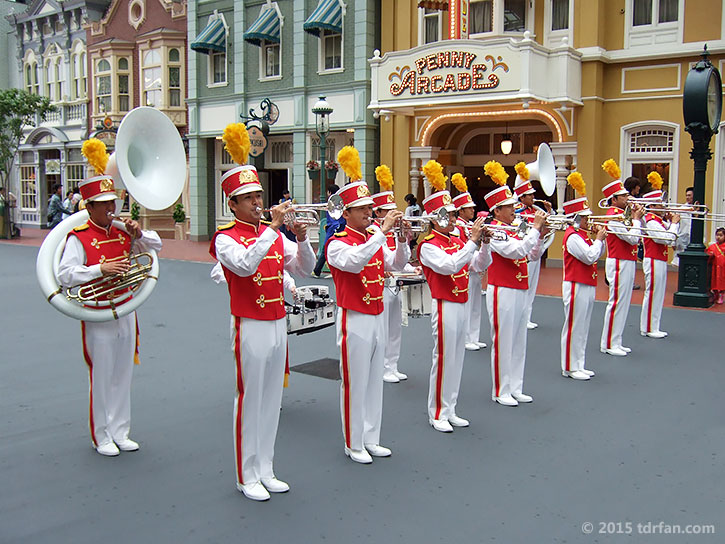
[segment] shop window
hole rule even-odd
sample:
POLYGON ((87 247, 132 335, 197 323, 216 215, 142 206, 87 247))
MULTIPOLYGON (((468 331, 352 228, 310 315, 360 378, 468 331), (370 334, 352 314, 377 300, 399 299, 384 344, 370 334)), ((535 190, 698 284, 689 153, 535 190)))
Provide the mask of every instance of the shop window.
POLYGON ((80 183, 84 180, 84 164, 66 164, 66 190, 72 189, 78 187, 80 183))
POLYGON ((663 126, 640 126, 624 127, 624 155, 623 179, 631 175, 637 177, 643 182, 642 193, 651 190, 646 181, 647 175, 652 171, 657 171, 663 178, 663 191, 671 192, 676 191, 677 145, 677 136, 675 127, 663 126))
POLYGON ((682 41, 681 30, 681 23, 683 16, 684 3, 679 0, 627 0, 626 11, 629 16, 625 46, 652 46, 667 43, 677 43, 682 41))
POLYGON ((142 104, 146 106, 161 107, 162 89, 162 79, 161 52, 159 48, 146 50, 142 55, 142 104))
POLYGON ((280 66, 281 62, 280 55, 281 48, 279 43, 277 43, 262 41, 260 48, 261 62, 261 68, 260 73, 262 78, 275 78, 281 76, 280 66))
POLYGON ((320 35, 320 56, 321 72, 342 69, 342 33, 325 30, 321 30, 320 35))
POLYGON ((442 13, 440 10, 429 8, 419 8, 419 45, 440 41, 442 38, 442 13))
POLYGON ((21 193, 21 208, 29 210, 33 210, 37 209, 37 202, 36 179, 35 166, 22 166, 21 164, 20 169, 21 193))
POLYGON ((168 105, 171 107, 181 107, 181 69, 179 48, 170 48, 168 54, 168 105))
POLYGON ((490 33, 494 34, 511 33, 522 33, 529 28, 528 21, 533 18, 529 12, 531 8, 526 0, 470 0, 469 28, 471 35, 490 33))

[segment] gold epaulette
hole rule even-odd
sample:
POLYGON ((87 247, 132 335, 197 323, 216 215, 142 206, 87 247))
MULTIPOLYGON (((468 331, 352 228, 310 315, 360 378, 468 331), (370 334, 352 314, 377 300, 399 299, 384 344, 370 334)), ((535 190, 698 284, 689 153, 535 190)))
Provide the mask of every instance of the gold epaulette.
POLYGON ((84 224, 79 226, 78 226, 73 229, 76 232, 80 232, 85 230, 89 228, 89 224, 87 223, 84 224))
POLYGON ((267 225, 270 225, 271 223, 271 221, 267 221, 262 219, 261 221, 260 219, 260 223, 267 225))
POLYGON ((348 236, 348 233, 346 231, 342 231, 340 232, 336 232, 334 235, 334 236, 339 237, 343 237, 348 236))
POLYGON ((424 241, 427 241, 432 239, 436 236, 432 233, 424 237, 424 241))
POLYGON ((217 227, 217 230, 221 231, 223 230, 227 230, 234 227, 235 225, 235 221, 232 221, 228 223, 217 227))

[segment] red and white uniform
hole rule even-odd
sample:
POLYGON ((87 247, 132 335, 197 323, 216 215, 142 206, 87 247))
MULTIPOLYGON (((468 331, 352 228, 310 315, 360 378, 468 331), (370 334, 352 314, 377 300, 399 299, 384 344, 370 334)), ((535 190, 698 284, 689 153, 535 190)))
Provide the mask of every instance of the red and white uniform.
POLYGON ((234 445, 237 485, 243 485, 274 477, 273 466, 274 448, 280 412, 287 348, 286 317, 284 305, 283 278, 285 270, 302 275, 309 275, 313 269, 316 259, 309 240, 296 244, 280 233, 262 223, 258 226, 237 220, 219 228, 211 241, 210 252, 220 263, 229 288, 231 313, 230 328, 231 344, 236 366, 236 392, 234 404, 234 445))
MULTIPOLYGON (((81 322, 84 358, 89 370, 89 425, 93 446, 98 447, 113 441, 123 441, 128 439, 130 427, 130 393, 134 360, 138 346, 138 328, 136 311, 116 320, 103 322, 81 322)), ((126 260, 131 250, 131 236, 112 225, 106 230, 90 220, 69 233, 58 271, 58 278, 64 287, 76 286, 102 277, 101 263, 126 260)), ((160 251, 162 243, 157 233, 152 231, 143 231, 142 236, 133 242, 133 252, 138 253, 150 250, 160 251)))
MULTIPOLYGON (((540 258, 543 248, 539 231, 531 228, 523 239, 519 239, 517 235, 510 233, 506 241, 491 239, 492 264, 488 267, 487 307, 491 329, 492 349, 491 353, 492 399, 517 394, 522 394, 526 351, 527 326, 526 307, 528 284, 528 268, 527 261, 540 258)), ((493 224, 504 224, 493 220, 493 224)))
MULTIPOLYGON (((550 246, 553 242, 554 238, 553 234, 542 239, 542 250, 537 258, 533 258, 528 261, 528 280, 529 286, 527 290, 526 305, 526 319, 527 325, 531 320, 531 316, 539 279, 541 263, 541 258, 543 254, 550 246)), ((530 206, 524 207, 521 213, 521 220, 531 223, 538 208, 530 206)))
POLYGON ((667 225, 659 215, 649 213, 645 215, 646 228, 651 229, 650 234, 663 234, 655 239, 649 238, 644 238, 644 252, 643 267, 645 278, 645 289, 640 319, 640 333, 660 332, 660 322, 666 289, 667 275, 667 262, 669 255, 669 247, 674 246, 677 240, 679 224, 675 223, 667 225))
MULTIPOLYGON (((602 350, 622 347, 622 336, 630 306, 631 298, 635 275, 635 268, 641 221, 637 219, 632 221, 632 226, 628 227, 619 221, 607 221, 607 229, 609 234, 606 239, 607 245, 607 255, 605 267, 606 275, 609 286, 609 293, 608 304, 605 311, 604 323, 600 346, 602 350)), ((607 215, 619 215, 624 210, 614 207, 607 210, 607 215)))
POLYGON ((410 253, 408 245, 404 243, 397 244, 394 252, 388 248, 385 236, 379 228, 372 226, 365 232, 360 232, 348 226, 341 232, 337 233, 328 242, 325 249, 327 262, 335 282, 338 310, 336 323, 337 329, 337 342, 341 352, 340 373, 342 378, 340 404, 343 434, 348 450, 361 451, 366 444, 379 445, 382 415, 383 385, 383 366, 387 336, 383 297, 386 270, 402 270, 409 259, 410 253))
POLYGON ((564 322, 561 335, 561 371, 571 372, 584 370, 585 366, 585 353, 592 311, 594 304, 597 279, 597 262, 604 250, 604 244, 598 240, 591 241, 586 233, 571 226, 565 231, 563 245, 564 275, 562 287, 564 310, 564 322))
MULTIPOLYGON (((480 334, 482 314, 482 299, 481 295, 482 275, 485 273, 488 262, 481 270, 479 267, 479 261, 474 259, 469 267, 469 296, 467 304, 467 327, 465 339, 465 343, 480 343, 480 334)), ((456 221, 456 226, 458 230, 459 236, 464 244, 468 241, 471 224, 458 217, 456 221)))
POLYGON ((490 254, 486 245, 479 251, 477 245, 472 241, 463 242, 458 236, 444 234, 434 229, 418 246, 418 256, 430 288, 433 301, 431 321, 434 343, 429 384, 428 407, 429 420, 447 420, 455 414, 464 358, 468 314, 467 303, 469 296, 469 263, 475 259, 477 268, 485 270, 490 262, 490 254))

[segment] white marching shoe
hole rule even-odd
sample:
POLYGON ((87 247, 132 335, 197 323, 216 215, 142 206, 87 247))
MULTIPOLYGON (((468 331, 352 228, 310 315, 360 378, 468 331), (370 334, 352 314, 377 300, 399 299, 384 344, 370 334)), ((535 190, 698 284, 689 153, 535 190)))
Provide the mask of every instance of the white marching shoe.
POLYGON ((534 322, 529 321, 528 323, 527 321, 527 329, 530 330, 536 329, 538 326, 538 324, 534 322))
POLYGON ((447 433, 453 432, 453 428, 447 420, 443 420, 429 419, 430 425, 436 430, 440 432, 447 433))
POLYGON ((388 457, 392 455, 392 451, 388 448, 377 444, 365 444, 365 448, 370 455, 374 457, 388 457))
POLYGON ((585 381, 590 379, 590 375, 589 375, 583 371, 578 370, 574 371, 562 371, 562 376, 572 378, 572 379, 585 381))
POLYGON ((632 349, 621 345, 617 347, 622 350, 626 353, 628 354, 631 353, 632 349))
POLYGON ((248 498, 252 500, 259 501, 265 501, 270 499, 270 495, 266 488, 259 482, 255 482, 248 484, 237 484, 237 489, 241 492, 248 498))
POLYGON ((658 339, 664 338, 668 336, 668 333, 664 331, 658 331, 646 332, 642 331, 641 334, 643 336, 658 339))
POLYGON ((395 376, 401 381, 409 379, 408 378, 407 374, 400 372, 396 370, 394 372, 395 376))
POLYGON ((346 447, 345 448, 345 455, 355 462, 363 464, 369 464, 373 461, 370 455, 367 450, 352 450, 346 447))
POLYGON ((591 377, 595 376, 595 372, 591 370, 584 368, 580 370, 591 377))
POLYGON ((273 476, 272 478, 262 478, 261 482, 268 492, 273 493, 284 493, 290 490, 290 486, 285 482, 280 480, 273 476))
POLYGON ((131 439, 125 438, 126 439, 115 440, 115 443, 120 450, 126 452, 130 452, 139 450, 139 444, 131 439))
POLYGON ((469 351, 477 351, 481 349, 481 347, 476 343, 466 343, 465 345, 465 349, 469 351))
POLYGON ((471 423, 466 419, 461 417, 454 414, 449 417, 448 422, 454 427, 468 427, 471 423))
POLYGON ((98 453, 105 456, 117 456, 121 453, 119 449, 114 442, 110 441, 98 445, 95 448, 98 453))
POLYGON ((387 383, 397 383, 401 380, 400 379, 395 373, 391 372, 385 372, 383 375, 383 381, 387 383))
POLYGON ((476 343, 479 347, 483 349, 487 348, 487 344, 484 342, 477 341, 476 343))
POLYGON ((497 397, 493 397, 493 400, 498 403, 505 406, 518 406, 518 401, 511 395, 505 395, 497 397))
POLYGON ((612 347, 614 348, 600 348, 600 352, 619 357, 623 357, 627 356, 627 352, 621 348, 617 347, 612 347))
POLYGON ((530 397, 532 396, 521 393, 513 393, 512 396, 517 402, 522 403, 529 403, 533 402, 533 397, 530 397))

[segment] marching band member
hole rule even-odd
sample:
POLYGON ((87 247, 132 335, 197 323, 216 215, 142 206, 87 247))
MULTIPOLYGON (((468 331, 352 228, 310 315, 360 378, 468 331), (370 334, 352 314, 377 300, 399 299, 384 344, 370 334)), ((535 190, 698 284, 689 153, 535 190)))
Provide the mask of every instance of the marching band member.
MULTIPOLYGON (((467 308, 467 329, 465 339, 465 350, 477 351, 488 346, 479 340, 480 335, 482 311, 481 278, 485 270, 477 270, 478 260, 473 260, 469 267, 469 286, 467 308)), ((462 193, 453 198, 452 203, 457 212, 456 224, 457 234, 465 245, 470 235, 470 231, 475 215, 475 205, 470 194, 467 190, 467 181, 459 172, 452 175, 451 183, 462 193)))
MULTIPOLYGON (((511 406, 534 401, 532 397, 523 393, 523 385, 527 338, 526 303, 528 284, 528 271, 527 260, 538 259, 543 251, 541 236, 548 232, 545 226, 546 214, 542 211, 536 211, 532 226, 522 240, 516 234, 510 233, 505 241, 491 239, 492 263, 488 269, 487 306, 491 328, 492 347, 491 356, 492 386, 492 399, 502 405, 511 406)), ((500 187, 490 192, 484 197, 493 217, 492 225, 511 225, 515 218, 514 206, 516 201, 506 183, 508 175, 500 164, 490 160, 483 169, 500 187)))
MULTIPOLYGON (((565 216, 581 218, 579 226, 570 225, 565 231, 563 245, 564 277, 562 287, 564 310, 564 322, 561 335, 561 367, 562 375, 576 380, 589 380, 595 373, 585 368, 585 354, 592 311, 594 305, 597 279, 597 262, 603 253, 604 249, 603 241, 606 236, 606 229, 596 226, 591 229, 595 234, 595 241, 590 240, 588 233, 588 218, 592 213, 585 196, 563 203, 565 216)), ((578 172, 574 172, 566 178, 579 194, 586 194, 584 181, 578 172)))
MULTIPOLYGON (((135 311, 115 320, 100 322, 81 321, 84 358, 89 370, 89 426, 93 445, 98 453, 105 456, 118 456, 120 451, 134 451, 139 449, 139 444, 129 438, 131 411, 130 395, 133 367, 138 351, 138 323, 135 311)), ((100 175, 83 181, 79 186, 90 220, 69 233, 58 271, 58 278, 64 287, 76 286, 106 276, 120 274, 130 270, 129 255, 150 250, 160 251, 163 243, 155 231, 142 231, 136 221, 124 218, 126 233, 112 224, 116 208, 116 195, 113 180, 110 176, 100 175)), ((103 173, 108 159, 104 144, 92 139, 84 143, 83 152, 99 173, 103 173), (98 145, 97 154, 92 151, 98 145)), ((120 304, 131 300, 130 296, 120 304)), ((119 296, 117 291, 111 298, 119 296)))
POLYGON ((680 219, 679 214, 671 214, 669 225, 665 223, 661 204, 663 196, 661 189, 663 178, 656 172, 651 172, 648 176, 648 181, 655 190, 643 195, 643 199, 653 201, 649 207, 650 213, 646 214, 644 219, 649 234, 656 237, 644 237, 644 258, 642 263, 645 277, 645 289, 640 318, 640 329, 641 335, 653 338, 665 338, 669 333, 660 330, 660 324, 667 280, 667 263, 669 255, 668 248, 676 243, 680 219))
POLYGON ((353 182, 345 186, 336 193, 342 198, 345 207, 343 215, 347 223, 344 230, 335 234, 326 246, 326 256, 336 289, 338 310, 337 319, 337 342, 341 352, 340 371, 342 378, 340 401, 342 425, 346 455, 357 463, 372 463, 372 456, 386 457, 391 455, 391 450, 380 445, 383 391, 383 364, 387 340, 383 295, 386 270, 402 270, 409 258, 410 251, 404 239, 398 238, 394 252, 387 247, 386 236, 403 215, 395 209, 387 213, 380 228, 371 225, 372 206, 373 202, 367 185, 362 179, 359 155, 352 146, 345 146, 338 152, 338 161, 353 182))
MULTIPOLYGON (((637 247, 640 237, 641 218, 644 214, 641 206, 634 205, 632 215, 632 226, 628 227, 622 221, 610 220, 607 224, 608 233, 613 235, 607 236, 607 256, 605 268, 607 280, 609 284, 609 297, 605 315, 600 347, 601 352, 616 356, 626 356, 632 349, 622 346, 622 336, 630 306, 632 289, 634 284, 637 247)), ((602 189, 604 196, 611 202, 606 215, 617 215, 623 213, 628 205, 629 193, 625 190, 620 178, 621 172, 614 160, 609 159, 601 166, 615 180, 602 189)))
POLYGON ((287 492, 290 486, 275 477, 273 466, 274 448, 279 419, 285 369, 287 342, 283 287, 283 271, 287 269, 302 276, 309 275, 315 263, 315 256, 307 236, 305 225, 295 223, 292 227, 298 242, 294 243, 279 232, 291 203, 286 202, 271 209, 271 223, 262 222, 263 191, 255 167, 245 164, 249 148, 249 140, 243 123, 228 125, 224 133, 226 148, 234 160, 243 165, 232 169, 222 176, 221 185, 236 220, 219 228, 211 241, 210 254, 221 262, 230 294, 231 318, 231 345, 236 365, 236 392, 234 406, 234 442, 237 488, 251 500, 268 500, 271 492, 287 492))
POLYGON ((487 244, 478 252, 484 232, 482 219, 478 219, 472 226, 469 239, 465 244, 454 234, 455 210, 449 192, 444 190, 446 179, 443 175, 441 165, 432 159, 425 165, 423 170, 429 183, 436 191, 423 201, 425 214, 433 214, 443 208, 448 212, 449 222, 445 228, 435 220, 431 221, 432 231, 418 246, 418 256, 430 288, 433 301, 431 320, 434 344, 429 385, 428 406, 429 422, 434 429, 441 432, 452 432, 453 427, 468 427, 469 421, 457 415, 456 408, 465 353, 464 343, 467 330, 466 322, 468 315, 466 304, 469 294, 468 265, 475 256, 479 260, 478 267, 484 271, 490 259, 487 244))
MULTIPOLYGON (((529 179, 530 175, 525 163, 519 162, 514 166, 517 174, 514 192, 518 198, 522 208, 518 211, 522 221, 532 222, 535 212, 542 209, 534 204, 535 191, 529 179)), ((527 329, 532 330, 538 327, 537 323, 531 321, 531 317, 540 273, 541 257, 552 243, 554 239, 552 234, 542 240, 543 247, 542 252, 539 257, 529 260, 528 265, 528 280, 529 286, 527 291, 526 306, 526 317, 527 329)), ((545 204, 547 209, 543 210, 549 215, 552 211, 551 206, 547 201, 545 204)))

